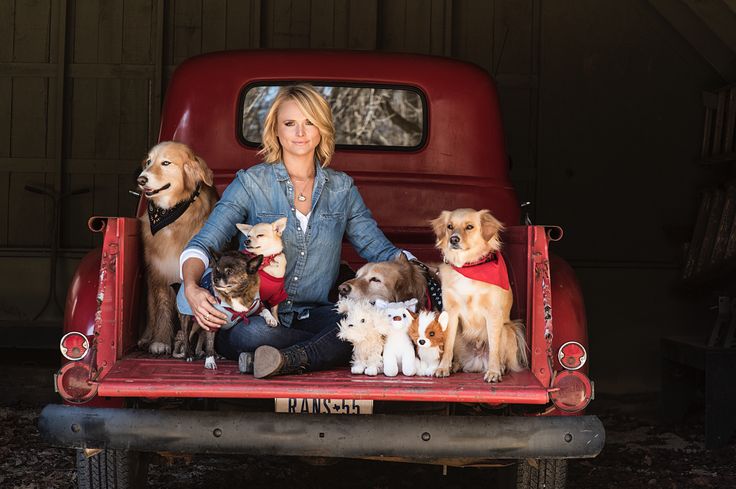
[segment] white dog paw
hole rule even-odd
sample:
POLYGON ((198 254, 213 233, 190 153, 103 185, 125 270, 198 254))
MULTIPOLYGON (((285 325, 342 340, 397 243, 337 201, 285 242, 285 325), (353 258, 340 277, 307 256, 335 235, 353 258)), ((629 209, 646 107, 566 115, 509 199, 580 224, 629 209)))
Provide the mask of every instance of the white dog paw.
POLYGON ((171 345, 160 342, 152 342, 149 347, 149 352, 155 355, 170 354, 171 352, 171 345))
POLYGON ((365 369, 366 368, 360 365, 355 365, 351 367, 351 373, 354 374, 363 374, 365 369))
POLYGON ((216 361, 214 356, 207 356, 205 360, 205 368, 213 370, 217 369, 216 361))
POLYGON ((394 377, 398 375, 398 367, 393 368, 389 367, 385 367, 384 369, 384 373, 385 375, 390 377, 394 377))
POLYGON ((404 376, 414 376, 416 373, 416 369, 412 364, 411 366, 407 366, 402 368, 402 372, 404 376))
POLYGON ((367 367, 365 370, 365 375, 371 376, 375 376, 379 373, 379 369, 376 367, 367 367))
POLYGON ((502 380, 502 375, 500 371, 490 371, 490 370, 485 373, 484 378, 485 382, 501 382, 502 380))
POLYGON ((265 320, 266 324, 271 327, 275 327, 279 324, 278 323, 277 319, 266 309, 264 309, 260 314, 265 320))

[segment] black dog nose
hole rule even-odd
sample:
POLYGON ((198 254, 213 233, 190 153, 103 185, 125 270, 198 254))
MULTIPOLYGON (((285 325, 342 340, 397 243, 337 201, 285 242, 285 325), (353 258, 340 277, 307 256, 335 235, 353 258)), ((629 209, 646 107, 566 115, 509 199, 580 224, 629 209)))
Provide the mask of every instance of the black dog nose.
POLYGON ((140 176, 137 178, 137 182, 140 186, 144 186, 147 184, 148 180, 148 178, 144 176, 140 176))
POLYGON ((456 245, 458 244, 460 240, 459 236, 455 235, 452 235, 449 240, 452 245, 456 245))
POLYGON ((419 339, 418 342, 418 344, 423 345, 425 344, 426 340, 422 339, 419 339))
POLYGON ((244 243, 245 247, 249 247, 251 244, 251 239, 250 237, 246 237, 244 240, 244 243))
POLYGON ((338 287, 339 295, 343 297, 347 297, 351 290, 351 286, 347 283, 343 283, 338 287))

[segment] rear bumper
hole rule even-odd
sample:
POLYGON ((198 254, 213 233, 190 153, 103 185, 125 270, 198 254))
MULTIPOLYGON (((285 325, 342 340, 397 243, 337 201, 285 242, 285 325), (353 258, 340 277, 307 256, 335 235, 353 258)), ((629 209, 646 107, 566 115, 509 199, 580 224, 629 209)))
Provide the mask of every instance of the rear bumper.
POLYGON ((39 421, 39 430, 46 441, 53 445, 76 448, 108 448, 145 451, 167 451, 189 453, 253 454, 385 459, 408 459, 417 460, 460 459, 587 458, 596 456, 604 447, 605 433, 602 423, 594 416, 540 417, 367 415, 296 415, 292 414, 150 410, 97 408, 49 405, 42 411, 39 421))

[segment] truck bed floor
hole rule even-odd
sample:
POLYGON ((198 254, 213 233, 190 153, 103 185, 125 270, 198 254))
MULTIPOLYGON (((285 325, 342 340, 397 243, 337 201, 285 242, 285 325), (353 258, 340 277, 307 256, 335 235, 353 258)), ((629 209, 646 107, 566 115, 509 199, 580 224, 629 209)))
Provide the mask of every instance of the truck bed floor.
POLYGON ((252 375, 239 374, 236 361, 217 360, 217 370, 206 370, 202 359, 190 363, 176 359, 158 359, 135 354, 117 362, 109 373, 99 381, 98 395, 116 397, 187 397, 254 398, 299 397, 338 399, 364 399, 396 401, 458 402, 544 404, 548 402, 548 391, 529 370, 508 374, 501 383, 491 384, 484 382, 482 373, 458 373, 446 378, 396 376, 392 378, 381 375, 374 377, 351 374, 348 368, 255 380, 252 375))

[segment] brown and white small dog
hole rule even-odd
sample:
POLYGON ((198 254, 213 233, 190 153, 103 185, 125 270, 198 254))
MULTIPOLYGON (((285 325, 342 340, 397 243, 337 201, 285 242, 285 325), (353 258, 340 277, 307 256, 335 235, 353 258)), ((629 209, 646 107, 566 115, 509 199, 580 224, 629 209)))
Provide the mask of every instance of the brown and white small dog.
POLYGON ((171 354, 174 325, 175 305, 175 295, 171 285, 182 282, 179 275, 179 257, 190 239, 201 229, 217 200, 217 194, 213 186, 213 174, 204 161, 200 158, 185 144, 174 142, 162 142, 153 147, 143 161, 143 169, 137 180, 139 187, 148 200, 148 212, 140 217, 147 281, 147 317, 146 328, 138 343, 140 348, 147 348, 153 354, 171 354))
POLYGON ((374 303, 378 298, 388 302, 403 302, 413 298, 424 304, 427 283, 421 270, 410 262, 402 252, 397 257, 391 261, 367 263, 358 270, 355 278, 343 282, 338 288, 340 297, 355 300, 367 300, 374 303))
POLYGON ((439 217, 431 221, 437 239, 436 245, 442 252, 445 262, 440 268, 444 308, 449 315, 444 352, 435 375, 439 377, 449 376, 453 363, 453 355, 459 355, 455 367, 464 371, 485 371, 484 379, 488 382, 499 382, 507 370, 520 371, 527 362, 526 343, 521 323, 510 319, 513 295, 504 261, 500 253, 502 245, 499 234, 505 228, 488 210, 458 209, 453 211, 443 211, 439 217))
POLYGON ((436 312, 428 311, 423 311, 416 315, 412 314, 413 319, 412 323, 409 327, 409 335, 415 345, 418 358, 416 375, 423 376, 434 376, 441 359, 444 350, 445 334, 448 325, 449 317, 447 311, 443 311, 439 316, 436 312))

